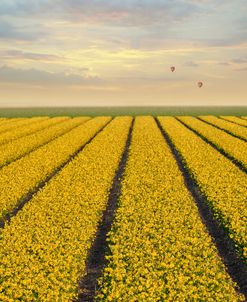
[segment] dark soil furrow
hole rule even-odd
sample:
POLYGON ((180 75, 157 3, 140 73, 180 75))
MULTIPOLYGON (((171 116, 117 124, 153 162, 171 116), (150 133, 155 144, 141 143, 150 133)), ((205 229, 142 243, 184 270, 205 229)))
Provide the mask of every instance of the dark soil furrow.
POLYGON ((201 134, 196 130, 191 127, 182 121, 180 119, 176 118, 179 122, 198 136, 204 141, 215 149, 221 154, 227 158, 229 160, 242 171, 246 173, 247 173, 247 168, 238 160, 232 156, 225 152, 223 148, 221 148, 209 140, 201 134))
POLYGON ((187 168, 183 158, 174 145, 171 139, 162 127, 160 123, 156 117, 157 124, 165 140, 169 146, 173 155, 184 178, 184 182, 187 188, 193 197, 198 209, 201 219, 218 250, 218 253, 222 260, 228 272, 232 279, 237 285, 236 289, 244 295, 247 301, 247 268, 246 264, 243 259, 240 258, 235 248, 235 244, 233 240, 229 237, 227 230, 217 221, 212 210, 209 205, 206 196, 202 193, 193 177, 190 173, 188 167, 187 168))
POLYGON ((242 140, 246 142, 247 142, 247 141, 246 139, 234 134, 235 133, 233 133, 218 126, 214 124, 204 120, 199 117, 196 117, 196 118, 205 123, 209 125, 213 126, 218 129, 227 133, 232 136, 242 140))
POLYGON ((79 281, 79 293, 78 297, 77 302, 93 302, 97 291, 98 280, 102 275, 103 270, 107 263, 106 259, 106 255, 108 250, 107 239, 107 235, 110 230, 115 217, 115 213, 118 205, 118 201, 121 194, 121 183, 128 157, 130 144, 131 143, 132 133, 134 122, 133 118, 129 132, 124 151, 121 158, 119 165, 113 180, 112 186, 109 193, 107 205, 106 209, 103 213, 101 222, 98 225, 96 235, 93 243, 88 253, 88 257, 86 263, 86 273, 84 277, 79 281))
POLYGON ((49 175, 43 180, 39 183, 37 185, 34 189, 27 193, 27 195, 22 198, 14 209, 5 215, 4 219, 0 219, 0 228, 4 228, 5 224, 9 222, 13 216, 17 215, 18 212, 24 207, 26 203, 28 203, 37 192, 41 189, 67 165, 70 162, 84 149, 86 145, 88 145, 105 127, 112 121, 109 121, 106 125, 99 130, 89 141, 82 145, 79 149, 69 156, 69 158, 62 164, 58 167, 49 175))

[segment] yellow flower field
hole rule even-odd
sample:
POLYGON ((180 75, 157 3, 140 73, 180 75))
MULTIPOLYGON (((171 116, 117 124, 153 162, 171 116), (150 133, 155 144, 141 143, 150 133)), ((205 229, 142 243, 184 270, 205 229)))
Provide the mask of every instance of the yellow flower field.
POLYGON ((171 117, 161 117, 160 121, 162 125, 167 132, 174 144, 182 155, 187 166, 193 175, 204 194, 207 196, 208 201, 214 209, 216 217, 221 220, 225 227, 229 229, 231 237, 234 238, 239 249, 240 254, 247 260, 247 208, 246 204, 247 196, 247 178, 246 174, 240 170, 232 163, 222 155, 177 121, 171 117))
POLYGON ((10 142, 1 146, 0 147, 0 167, 4 166, 4 165, 8 164, 40 146, 45 144, 66 132, 72 129, 77 126, 85 120, 85 118, 78 118, 70 119, 62 117, 57 120, 64 123, 53 124, 49 127, 37 132, 20 138, 16 140, 10 142))
POLYGON ((4 144, 8 142, 33 133, 41 130, 46 128, 47 127, 54 125, 67 119, 65 118, 61 118, 58 117, 54 118, 50 118, 52 119, 44 118, 44 120, 37 120, 37 122, 27 124, 27 125, 20 127, 22 128, 19 127, 11 131, 11 130, 0 134, 0 145, 4 144))
POLYGON ((45 120, 47 118, 45 117, 36 117, 32 118, 20 118, 4 119, 0 124, 0 133, 4 133, 2 132, 13 130, 19 128, 17 127, 22 127, 28 125, 32 125, 30 124, 45 120))
POLYGON ((242 163, 243 167, 244 165, 247 169, 247 153, 246 142, 242 141, 242 140, 232 136, 231 135, 212 126, 204 123, 201 121, 193 117, 178 117, 179 121, 180 120, 190 127, 195 130, 208 140, 216 145, 220 149, 224 151, 235 159, 242 163))
POLYGON ((241 126, 216 117, 212 116, 200 116, 201 119, 219 127, 220 128, 227 131, 232 134, 237 136, 245 140, 247 140, 247 128, 241 126))
POLYGON ((247 126, 247 121, 244 119, 238 117, 232 116, 219 116, 222 117, 224 119, 225 119, 232 122, 243 126, 247 126))
POLYGON ((122 196, 114 225, 109 237, 110 251, 108 258, 109 264, 104 271, 101 290, 98 296, 98 301, 219 301, 240 301, 241 299, 233 289, 233 285, 218 256, 215 248, 201 221, 196 207, 190 195, 184 185, 182 176, 170 151, 154 121, 151 117, 137 118, 134 128, 132 144, 122 189, 122 196))
POLYGON ((2 232, 2 239, 0 243, 1 264, 0 273, 2 282, 0 286, 2 292, 0 296, 1 301, 27 301, 70 301, 75 295, 77 291, 77 280, 83 273, 87 251, 90 245, 103 209, 105 208, 108 192, 124 147, 130 124, 132 118, 124 117, 116 119, 111 123, 67 166, 42 190, 23 209, 2 232))
POLYGON ((65 117, 43 117, 27 118, 0 118, 0 302, 80 302, 85 301, 106 302, 210 301, 247 301, 247 174, 247 149, 245 119, 233 116, 202 116, 198 119, 190 116, 170 117, 133 116, 65 117), (209 209, 210 215, 204 209, 209 209))
POLYGON ((57 168, 67 160, 80 146, 85 144, 89 139, 107 123, 111 119, 108 117, 100 117, 89 121, 85 125, 84 122, 88 120, 84 118, 77 118, 82 125, 61 136, 49 143, 34 151, 0 170, 0 186, 2 189, 0 192, 0 217, 2 217, 14 208, 22 198, 40 182, 42 181, 57 168))

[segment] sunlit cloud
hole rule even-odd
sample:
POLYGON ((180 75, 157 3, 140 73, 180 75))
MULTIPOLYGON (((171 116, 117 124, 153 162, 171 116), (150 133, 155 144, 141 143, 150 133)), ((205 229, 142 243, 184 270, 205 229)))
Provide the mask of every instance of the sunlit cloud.
POLYGON ((37 40, 38 36, 38 33, 27 30, 22 30, 16 26, 14 26, 10 23, 5 21, 0 20, 0 39, 3 39, 13 41, 19 41, 21 40, 26 41, 30 41, 37 40))
POLYGON ((247 67, 243 67, 245 68, 240 68, 234 69, 237 71, 242 71, 247 72, 247 67))
POLYGON ((188 61, 184 63, 185 66, 192 67, 197 67, 200 65, 194 61, 188 61))
POLYGON ((244 103, 247 90, 244 78, 247 62, 247 11, 246 0, 227 1, 215 0, 130 0, 123 1, 115 0, 38 0, 34 1, 24 0, 1 0, 0 9, 0 105, 6 102, 6 96, 11 101, 17 97, 34 101, 39 99, 35 89, 43 92, 42 97, 44 104, 53 101, 58 105, 60 100, 70 96, 78 100, 84 100, 84 105, 91 100, 95 104, 101 101, 112 104, 138 104, 143 102, 152 104, 155 97, 157 104, 178 103, 187 95, 189 104, 200 101, 204 103, 211 98, 214 105, 216 96, 220 103, 234 95, 238 97, 240 104, 244 103), (206 83, 200 91, 195 90, 198 79, 206 83), (176 72, 171 74, 170 65, 176 65, 176 72))
POLYGON ((31 69, 16 69, 6 66, 2 66, 0 69, 0 82, 5 83, 22 83, 31 85, 42 86, 64 86, 62 85, 71 86, 96 85, 96 86, 101 84, 101 80, 96 77, 91 77, 83 75, 74 74, 58 73, 53 73, 41 70, 31 69))
POLYGON ((64 59, 56 55, 50 54, 40 53, 26 52, 19 50, 8 50, 4 51, 0 51, 0 54, 2 59, 17 60, 24 60, 43 61, 52 61, 60 59, 64 59))
POLYGON ((157 24, 164 24, 168 25, 172 23, 176 22, 189 16, 197 11, 197 7, 189 2, 179 0, 171 1, 164 1, 156 0, 150 1, 142 0, 144 1, 132 0, 123 1, 111 0, 98 1, 92 0, 73 0, 71 1, 56 1, 63 7, 64 17, 74 22, 98 23, 117 26, 131 27, 142 26, 149 26, 157 24))
POLYGON ((247 56, 243 56, 245 57, 237 58, 233 59, 232 62, 238 64, 246 64, 247 62, 247 56))

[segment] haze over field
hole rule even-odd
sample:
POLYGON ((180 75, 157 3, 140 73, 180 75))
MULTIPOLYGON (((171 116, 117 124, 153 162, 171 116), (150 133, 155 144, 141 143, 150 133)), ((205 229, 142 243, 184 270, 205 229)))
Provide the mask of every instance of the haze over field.
POLYGON ((35 1, 23 0, 1 0, 0 9, 0 106, 79 106, 182 105, 246 105, 247 85, 247 9, 246 0, 128 0, 124 1, 112 0, 39 0, 35 1), (205 84, 200 90, 197 86, 199 80, 205 84), (173 74, 169 68, 176 65, 176 70, 173 74))

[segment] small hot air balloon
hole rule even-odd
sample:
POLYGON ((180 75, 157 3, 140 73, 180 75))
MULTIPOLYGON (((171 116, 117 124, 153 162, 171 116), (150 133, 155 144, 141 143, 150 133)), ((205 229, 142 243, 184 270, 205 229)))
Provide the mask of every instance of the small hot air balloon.
POLYGON ((198 82, 197 84, 200 89, 203 85, 203 83, 202 82, 198 82))
POLYGON ((173 73, 175 70, 175 66, 171 66, 170 68, 173 73))

